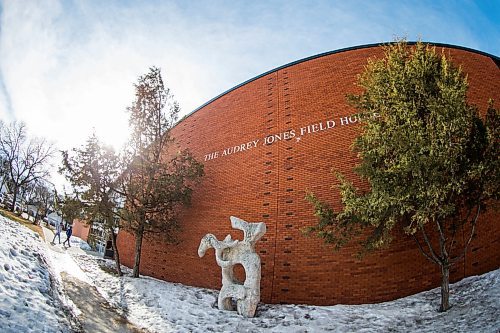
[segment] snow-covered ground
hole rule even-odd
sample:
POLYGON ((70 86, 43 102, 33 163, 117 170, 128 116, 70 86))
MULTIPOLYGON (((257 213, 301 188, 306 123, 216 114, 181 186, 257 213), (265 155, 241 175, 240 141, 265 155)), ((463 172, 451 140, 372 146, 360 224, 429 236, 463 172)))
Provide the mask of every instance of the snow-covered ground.
POLYGON ((68 306, 63 301, 63 296, 60 292, 61 288, 60 282, 55 278, 57 275, 54 270, 55 264, 47 253, 47 248, 40 236, 16 222, 11 221, 0 216, 0 332, 71 332, 71 325, 68 306))
POLYGON ((133 323, 152 332, 442 332, 500 332, 500 269, 480 276, 468 278, 451 286, 451 301, 454 307, 445 313, 438 313, 439 301, 439 288, 394 301, 378 304, 349 306, 341 305, 324 307, 297 305, 275 305, 259 304, 257 317, 249 319, 240 317, 234 312, 219 311, 216 307, 217 291, 191 287, 162 281, 147 277, 136 279, 126 276, 119 278, 105 272, 114 266, 112 261, 102 259, 73 249, 78 246, 78 238, 72 245, 72 251, 46 244, 33 232, 14 222, 0 217, 0 305, 0 332, 71 332, 75 326, 69 314, 78 315, 79 311, 64 293, 60 273, 65 272, 96 287, 102 295, 133 323))

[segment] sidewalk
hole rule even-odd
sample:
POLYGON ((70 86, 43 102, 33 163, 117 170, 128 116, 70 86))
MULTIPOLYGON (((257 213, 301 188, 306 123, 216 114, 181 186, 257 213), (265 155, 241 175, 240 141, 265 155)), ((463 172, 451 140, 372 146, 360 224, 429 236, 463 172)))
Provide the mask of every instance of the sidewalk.
MULTIPOLYGON (((81 280, 73 275, 68 274, 67 270, 59 272, 60 274, 65 294, 80 311, 77 320, 83 332, 116 333, 145 333, 146 331, 138 328, 132 324, 125 318, 100 295, 95 286, 91 285, 89 280, 85 278, 81 280)), ((73 237, 70 238, 71 247, 61 245, 66 240, 66 235, 63 231, 61 234, 61 244, 57 238, 55 244, 51 243, 54 238, 54 234, 52 230, 42 226, 43 234, 47 245, 49 249, 55 252, 60 253, 59 258, 68 258, 66 264, 78 265, 72 257, 73 255, 86 254, 102 257, 101 253, 81 249, 78 241, 72 243, 73 237)), ((78 266, 73 269, 80 271, 78 266)), ((82 275, 86 275, 82 270, 82 275)))
POLYGON ((54 251, 62 253, 66 251, 72 254, 89 254, 103 257, 100 253, 92 251, 86 251, 80 248, 78 242, 73 244, 73 237, 70 238, 70 242, 71 246, 61 244, 67 239, 66 235, 64 231, 62 231, 60 236, 61 240, 59 245, 59 240, 57 237, 55 240, 55 244, 51 243, 54 238, 54 234, 52 230, 41 225, 44 236, 46 242, 50 249, 54 251))
POLYGON ((66 294, 81 312, 78 318, 81 323, 84 332, 115 333, 146 333, 146 331, 139 328, 132 324, 118 313, 115 308, 108 303, 99 293, 96 288, 65 273, 61 275, 63 281, 66 294))

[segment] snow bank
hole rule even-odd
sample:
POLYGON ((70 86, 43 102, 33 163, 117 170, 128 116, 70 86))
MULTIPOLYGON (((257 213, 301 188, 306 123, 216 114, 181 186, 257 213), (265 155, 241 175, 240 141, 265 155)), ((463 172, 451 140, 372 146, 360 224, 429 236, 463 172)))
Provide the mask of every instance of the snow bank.
MULTIPOLYGON (((394 301, 377 304, 348 306, 344 305, 331 306, 277 305, 259 304, 256 318, 244 319, 235 312, 220 311, 216 308, 217 300, 217 291, 184 286, 180 284, 170 283, 147 277, 136 279, 126 276, 120 278, 103 272, 100 266, 114 267, 114 262, 100 258, 85 256, 74 256, 80 266, 95 284, 103 296, 116 306, 122 308, 130 321, 153 332, 397 332, 433 332, 442 331, 465 332, 500 332, 500 270, 494 271, 479 277, 471 277, 451 286, 451 301, 454 307, 445 313, 439 313, 440 290, 436 289, 394 301)), ((130 270, 125 268, 126 273, 130 276, 130 270)))
MULTIPOLYGON (((186 286, 162 281, 147 277, 132 279, 130 270, 123 268, 127 276, 119 277, 108 273, 113 271, 114 262, 90 255, 79 249, 80 240, 75 238, 71 248, 44 245, 37 234, 15 222, 0 217, 0 299, 0 332, 71 332, 70 323, 74 324, 66 309, 74 305, 66 296, 59 293, 62 288, 60 274, 65 272, 96 287, 103 296, 134 324, 152 332, 358 332, 500 332, 500 269, 483 275, 468 278, 451 286, 451 302, 453 306, 446 314, 437 312, 439 305, 439 288, 391 302, 377 304, 352 306, 340 305, 327 307, 296 305, 275 305, 259 304, 256 318, 244 318, 235 313, 217 310, 217 291, 186 286)), ((77 315, 79 310, 73 307, 72 312, 77 315)))
POLYGON ((0 232, 1 236, 0 251, 0 332, 69 332, 69 322, 58 297, 57 290, 53 290, 49 268, 45 254, 46 250, 38 235, 32 231, 17 223, 0 216, 0 232))

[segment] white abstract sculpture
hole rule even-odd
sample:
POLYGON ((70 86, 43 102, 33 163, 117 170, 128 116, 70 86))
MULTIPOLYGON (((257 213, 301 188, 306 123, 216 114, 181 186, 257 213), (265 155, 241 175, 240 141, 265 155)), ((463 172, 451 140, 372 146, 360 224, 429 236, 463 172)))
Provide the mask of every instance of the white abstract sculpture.
POLYGON ((254 317, 257 305, 260 300, 260 291, 261 265, 260 258, 255 251, 255 243, 266 233, 266 226, 264 222, 256 223, 250 223, 233 216, 230 217, 232 228, 244 231, 244 239, 241 241, 232 239, 230 234, 223 241, 219 241, 213 234, 207 234, 202 238, 198 251, 199 256, 203 257, 206 251, 210 248, 215 248, 216 262, 222 269, 222 286, 218 298, 218 308, 226 310, 234 310, 232 299, 236 299, 237 312, 246 317, 254 317), (237 264, 241 264, 245 270, 246 279, 243 284, 236 280, 233 273, 233 266, 237 264))

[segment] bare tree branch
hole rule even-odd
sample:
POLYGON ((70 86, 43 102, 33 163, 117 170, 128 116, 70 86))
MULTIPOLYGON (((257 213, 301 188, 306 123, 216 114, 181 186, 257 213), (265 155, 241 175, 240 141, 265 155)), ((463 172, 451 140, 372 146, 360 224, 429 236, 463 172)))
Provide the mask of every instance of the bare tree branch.
POLYGON ((430 242, 426 233, 423 226, 421 226, 420 229, 423 235, 423 237, 430 251, 430 253, 435 262, 440 264, 442 263, 442 259, 438 256, 435 253, 430 242))
POLYGON ((413 234, 412 233, 412 237, 416 243, 420 251, 424 256, 425 257, 429 260, 434 263, 439 264, 439 262, 435 260, 432 256, 425 252, 425 251, 422 246, 418 240, 418 238, 413 234))
POLYGON ((462 253, 458 256, 449 260, 451 263, 455 263, 462 259, 465 255, 472 240, 474 235, 478 217, 480 213, 481 207, 482 206, 478 204, 476 214, 474 218, 471 222, 472 227, 471 230, 469 237, 463 249, 462 253))
POLYGON ((0 129, 0 152, 7 164, 9 179, 12 185, 13 199, 11 210, 14 210, 18 195, 21 188, 40 179, 47 178, 49 174, 47 168, 49 161, 53 156, 54 150, 53 145, 49 143, 44 139, 36 138, 27 136, 27 130, 24 123, 13 122, 8 126, 2 126, 0 129))

